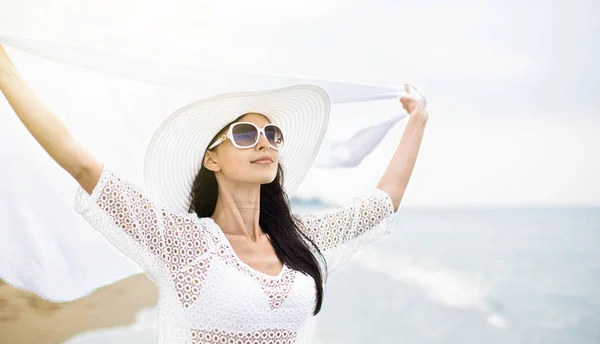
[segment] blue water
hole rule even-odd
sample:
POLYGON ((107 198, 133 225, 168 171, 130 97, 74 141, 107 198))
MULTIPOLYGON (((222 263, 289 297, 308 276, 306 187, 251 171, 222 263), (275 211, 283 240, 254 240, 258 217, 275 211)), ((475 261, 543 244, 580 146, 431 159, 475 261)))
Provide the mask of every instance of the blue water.
POLYGON ((486 210, 401 209, 396 216, 395 232, 376 243, 330 278, 316 336, 326 343, 550 343, 600 343, 600 208, 580 208, 576 209, 508 209, 486 210))

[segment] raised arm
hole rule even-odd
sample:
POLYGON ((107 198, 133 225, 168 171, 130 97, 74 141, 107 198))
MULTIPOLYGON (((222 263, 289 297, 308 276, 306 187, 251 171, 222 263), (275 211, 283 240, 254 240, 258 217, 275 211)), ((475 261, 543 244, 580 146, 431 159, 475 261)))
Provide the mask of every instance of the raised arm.
POLYGON ((390 162, 383 175, 378 183, 376 188, 384 191, 391 196, 395 212, 399 207, 413 171, 424 134, 424 130, 429 117, 427 110, 425 108, 423 99, 414 93, 417 92, 405 85, 408 96, 400 98, 400 100, 404 108, 410 115, 409 119, 399 144, 390 162))
POLYGON ((144 191, 107 169, 72 136, 61 120, 46 107, 23 80, 0 44, 0 89, 26 128, 53 159, 76 179, 81 186, 76 192, 75 209, 91 225, 100 232, 119 249, 149 272, 155 272, 165 268, 174 274, 190 263, 190 259, 206 254, 208 235, 200 223, 196 222, 195 214, 177 214, 155 203, 145 195, 144 191))
POLYGON ((36 140, 51 157, 76 180, 87 193, 91 194, 99 180, 102 172, 102 164, 74 138, 62 122, 35 94, 21 76, 0 43, 0 89, 21 121, 36 140))

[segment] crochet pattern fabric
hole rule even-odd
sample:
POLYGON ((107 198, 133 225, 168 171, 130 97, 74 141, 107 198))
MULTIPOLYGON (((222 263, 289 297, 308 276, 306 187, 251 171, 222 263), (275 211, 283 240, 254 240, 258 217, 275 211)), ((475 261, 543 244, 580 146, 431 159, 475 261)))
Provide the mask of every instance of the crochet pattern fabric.
MULTIPOLYGON (((176 214, 150 201, 143 192, 109 170, 104 169, 99 182, 90 196, 81 187, 77 192, 75 208, 87 221, 127 256, 142 266, 154 280, 159 289, 158 320, 158 343, 267 343, 274 344, 295 343, 300 330, 311 316, 316 302, 314 279, 284 265, 278 275, 269 275, 251 268, 237 256, 224 233, 210 217, 199 218, 194 214, 176 214)), ((389 194, 375 188, 365 196, 355 198, 351 204, 321 213, 295 215, 302 229, 324 253, 329 274, 372 241, 391 231, 394 210, 389 194)))

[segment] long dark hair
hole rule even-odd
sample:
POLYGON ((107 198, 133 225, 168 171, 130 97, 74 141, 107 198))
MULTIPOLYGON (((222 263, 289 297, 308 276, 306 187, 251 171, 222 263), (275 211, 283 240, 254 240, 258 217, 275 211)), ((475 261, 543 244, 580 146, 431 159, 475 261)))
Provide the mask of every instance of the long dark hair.
MULTIPOLYGON (((283 185, 284 180, 283 167, 279 162, 275 179, 270 183, 261 185, 260 192, 260 207, 259 224, 270 240, 276 254, 281 261, 289 267, 313 278, 316 286, 316 304, 312 315, 318 314, 321 308, 323 299, 323 280, 324 274, 319 265, 318 256, 326 270, 324 257, 314 242, 299 229, 291 210, 289 199, 283 185)), ((194 180, 189 199, 189 212, 194 212, 199 217, 209 217, 214 213, 218 194, 218 184, 214 172, 207 169, 202 163, 200 169, 194 180)), ((224 127, 211 141, 209 146, 233 123, 239 120, 241 116, 224 127)))

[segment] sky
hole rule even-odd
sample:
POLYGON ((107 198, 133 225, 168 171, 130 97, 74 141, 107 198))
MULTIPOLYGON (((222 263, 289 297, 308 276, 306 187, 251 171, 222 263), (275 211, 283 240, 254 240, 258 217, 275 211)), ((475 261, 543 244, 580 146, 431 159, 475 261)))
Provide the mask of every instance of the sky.
MULTIPOLYGON (((175 61, 262 72, 388 85, 398 85, 408 81, 421 87, 428 99, 430 117, 415 169, 403 201, 404 206, 476 207, 481 206, 600 206, 600 134, 600 99, 595 93, 600 90, 600 67, 593 62, 600 60, 600 25, 591 15, 600 12, 600 3, 593 1, 420 1, 309 0, 301 1, 157 1, 109 0, 99 2, 23 0, 19 2, 0 0, 0 33, 66 42, 164 58, 175 61)), ((302 197, 320 197, 327 201, 340 202, 375 186, 399 142, 405 124, 404 120, 389 132, 378 149, 357 168, 346 170, 312 170, 296 194, 302 197)), ((343 138, 378 118, 385 119, 403 111, 395 101, 333 106, 329 137, 343 138)))

